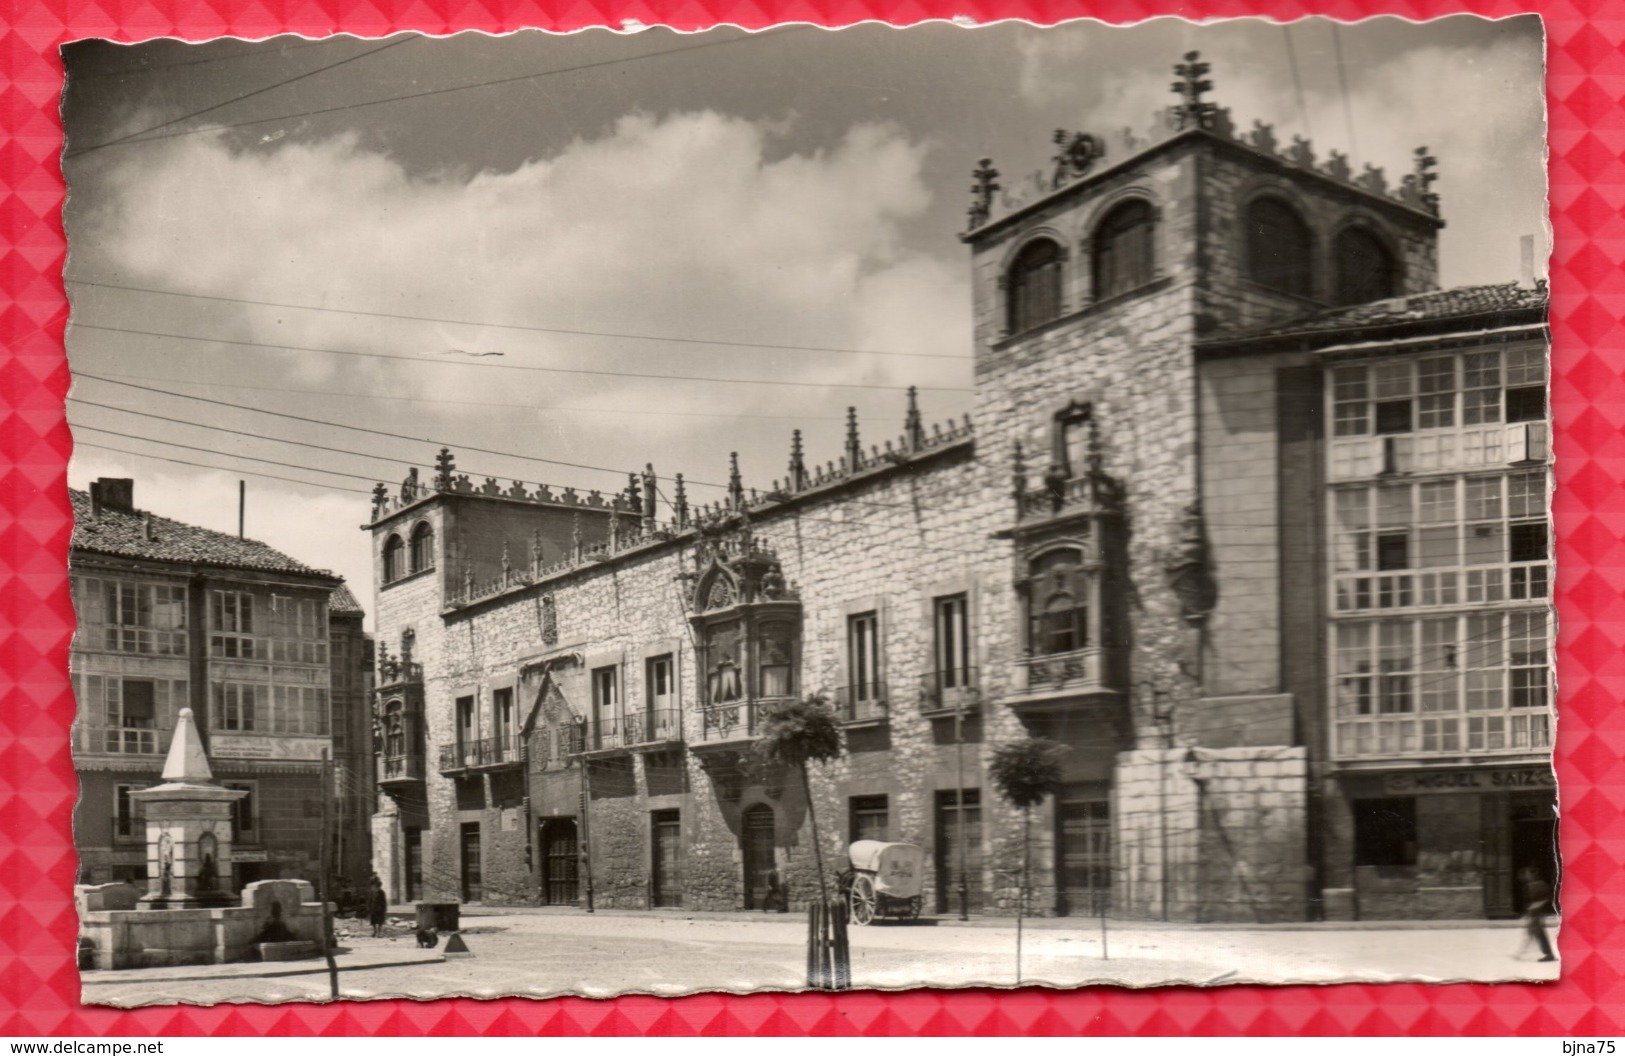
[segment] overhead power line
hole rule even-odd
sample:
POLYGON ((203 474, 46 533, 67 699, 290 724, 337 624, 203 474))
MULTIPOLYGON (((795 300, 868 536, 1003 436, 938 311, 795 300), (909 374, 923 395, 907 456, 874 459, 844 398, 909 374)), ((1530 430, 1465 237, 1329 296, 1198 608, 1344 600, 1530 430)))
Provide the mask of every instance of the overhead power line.
POLYGON ((313 482, 250 470, 207 464, 131 450, 115 446, 86 441, 76 441, 75 446, 115 452, 123 454, 216 471, 241 474, 266 479, 276 480, 329 491, 340 491, 364 495, 371 493, 366 490, 313 482))
POLYGON ((103 332, 283 351, 309 352, 365 358, 397 360, 421 364, 495 370, 508 370, 562 374, 572 374, 700 383, 762 385, 825 389, 838 388, 904 392, 912 387, 920 391, 969 392, 969 388, 944 386, 900 386, 842 382, 817 382, 771 379, 751 379, 705 376, 676 375, 537 366, 533 365, 473 362, 465 359, 453 360, 370 352, 260 342, 107 326, 78 322, 73 327, 103 332))
MULTIPOLYGON (((370 482, 376 481, 374 477, 327 469, 318 466, 283 462, 231 452, 222 451, 217 448, 198 447, 170 440, 163 440, 135 434, 130 434, 82 424, 74 424, 71 428, 75 431, 89 431, 114 436, 121 438, 159 444, 170 447, 273 465, 286 468, 303 470, 370 482)), ((307 447, 319 447, 319 445, 301 444, 307 447)), ((296 441, 280 441, 287 443, 300 443, 296 441)))
POLYGON ((253 50, 240 51, 233 54, 168 63, 130 66, 119 69, 81 72, 70 69, 68 73, 70 91, 74 82, 144 75, 152 73, 235 60, 258 58, 262 59, 272 55, 282 55, 315 47, 330 46, 335 42, 333 37, 280 45, 273 50, 268 50, 249 45, 253 50))
MULTIPOLYGON (((802 31, 809 27, 793 26, 788 28, 649 53, 467 84, 303 111, 269 117, 147 136, 134 142, 144 143, 174 137, 219 131, 304 117, 318 116, 396 102, 431 97, 469 90, 521 82, 670 55, 680 54, 745 42, 761 38, 802 31)), ((78 152, 65 155, 66 159, 123 141, 114 141, 78 152)))
POLYGON ((135 140, 148 134, 226 107, 369 57, 421 38, 416 34, 409 34, 386 44, 243 94, 210 106, 110 140, 64 154, 64 160, 70 160, 92 152, 135 140))
POLYGON ((280 302, 67 279, 68 285, 285 309, 313 311, 376 318, 575 336, 736 348, 883 356, 906 358, 933 358, 970 362, 972 357, 951 353, 909 352, 824 346, 799 345, 616 332, 436 317, 280 302))

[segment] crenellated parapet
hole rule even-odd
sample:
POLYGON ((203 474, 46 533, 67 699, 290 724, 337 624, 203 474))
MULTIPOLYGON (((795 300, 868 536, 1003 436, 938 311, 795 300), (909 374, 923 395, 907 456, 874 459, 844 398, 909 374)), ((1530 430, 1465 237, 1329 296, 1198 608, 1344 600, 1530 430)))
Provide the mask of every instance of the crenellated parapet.
POLYGON ((1382 168, 1366 164, 1356 170, 1348 155, 1333 149, 1321 160, 1312 142, 1296 135, 1290 144, 1278 143, 1273 126, 1256 120, 1249 131, 1238 130, 1229 109, 1204 98, 1213 88, 1209 64, 1200 60, 1199 52, 1188 52, 1174 69, 1177 78, 1171 88, 1180 101, 1162 111, 1142 130, 1127 126, 1110 133, 1057 130, 1052 140, 1059 149, 1050 167, 1002 182, 991 158, 982 158, 973 172, 967 234, 1018 212, 1122 160, 1126 160, 1196 129, 1291 167, 1323 176, 1351 189, 1439 217, 1439 196, 1430 189, 1437 178, 1435 158, 1422 146, 1413 153, 1412 170, 1394 183, 1382 168))

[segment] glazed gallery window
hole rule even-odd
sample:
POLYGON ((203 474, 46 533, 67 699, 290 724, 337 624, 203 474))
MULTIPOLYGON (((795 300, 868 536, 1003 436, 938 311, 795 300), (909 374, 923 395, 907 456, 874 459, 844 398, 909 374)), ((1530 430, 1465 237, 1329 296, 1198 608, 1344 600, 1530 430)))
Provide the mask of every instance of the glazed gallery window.
POLYGON ((1546 514, 1546 473, 1540 469, 1510 473, 1340 488, 1333 492, 1333 543, 1336 607, 1340 611, 1536 600, 1549 595, 1549 532, 1546 514))
POLYGON ((250 683, 239 683, 225 682, 212 685, 213 706, 214 710, 213 721, 215 730, 238 732, 252 732, 259 728, 255 717, 262 706, 265 693, 269 687, 250 683))
POLYGON ((1308 298, 1313 293, 1312 242, 1308 227, 1293 208, 1279 199, 1266 197, 1254 201, 1247 208, 1245 216, 1247 274, 1252 281, 1278 291, 1308 298))
POLYGON ((299 598, 283 595, 273 595, 270 599, 269 627, 271 660, 281 662, 315 664, 327 664, 329 646, 328 637, 327 604, 325 599, 299 598))
POLYGON ((150 655, 182 656, 186 654, 186 592, 184 586, 111 580, 96 578, 77 578, 74 582, 76 610, 86 633, 87 643, 98 643, 107 650, 150 655))
POLYGON ((173 726, 175 710, 187 700, 187 682, 164 679, 133 679, 99 675, 76 676, 76 694, 81 702, 83 719, 87 724, 103 728, 89 747, 93 750, 121 754, 157 754, 168 747, 162 734, 173 726))
POLYGON ((1154 276, 1153 251, 1154 213, 1150 204, 1142 200, 1133 200, 1117 206, 1099 224, 1093 242, 1093 277, 1094 297, 1098 301, 1129 292, 1150 282, 1154 276))
POLYGON ((328 689, 318 686, 274 685, 268 688, 269 710, 265 721, 260 724, 260 729, 277 734, 310 735, 326 735, 329 730, 328 689))
POLYGON ((1334 436, 1402 434, 1433 429, 1546 420, 1546 354, 1539 346, 1340 366, 1332 371, 1334 436))
POLYGON ((1389 298, 1397 294, 1397 271, 1394 258, 1382 241, 1369 231, 1354 226, 1337 234, 1333 248, 1335 281, 1334 304, 1341 306, 1356 305, 1389 298))
POLYGON ((254 659, 257 654, 254 635, 254 600, 252 595, 241 592, 216 590, 210 592, 210 655, 235 659, 254 659))
POLYGON ((1030 655, 1052 655, 1080 650, 1088 647, 1088 608, 1089 578, 1082 568, 1083 556, 1079 550, 1069 548, 1048 552, 1031 562, 1027 587, 1028 627, 1028 651, 1030 655))
POLYGON ((1019 252, 1006 275, 1007 315, 1008 333, 1018 334, 1058 318, 1061 313, 1061 290, 1062 254, 1059 246, 1051 240, 1041 239, 1031 243, 1019 252))

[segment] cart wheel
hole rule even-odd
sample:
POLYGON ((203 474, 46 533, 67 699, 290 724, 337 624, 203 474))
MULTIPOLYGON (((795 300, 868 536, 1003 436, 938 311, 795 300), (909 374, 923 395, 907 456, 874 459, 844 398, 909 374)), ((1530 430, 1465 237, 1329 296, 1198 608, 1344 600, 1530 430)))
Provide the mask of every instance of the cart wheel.
POLYGON ((917 895, 907 901, 907 918, 911 920, 919 920, 922 911, 923 897, 917 895))
POLYGON ((872 880, 868 875, 860 874, 854 880, 850 896, 851 918, 854 923, 860 925, 870 925, 875 918, 877 899, 872 880))

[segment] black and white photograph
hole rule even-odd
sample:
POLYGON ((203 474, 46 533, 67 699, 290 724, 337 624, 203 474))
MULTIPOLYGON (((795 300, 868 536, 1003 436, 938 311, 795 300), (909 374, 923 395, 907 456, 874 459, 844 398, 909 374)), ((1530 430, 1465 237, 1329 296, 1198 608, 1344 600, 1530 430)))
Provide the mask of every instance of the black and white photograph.
POLYGON ((84 1003, 106 1005, 819 990, 1557 980, 1561 893, 1555 776, 1543 28, 1534 16, 1485 18, 881 26, 610 30, 73 43, 63 46, 72 500, 78 963, 84 1003))

